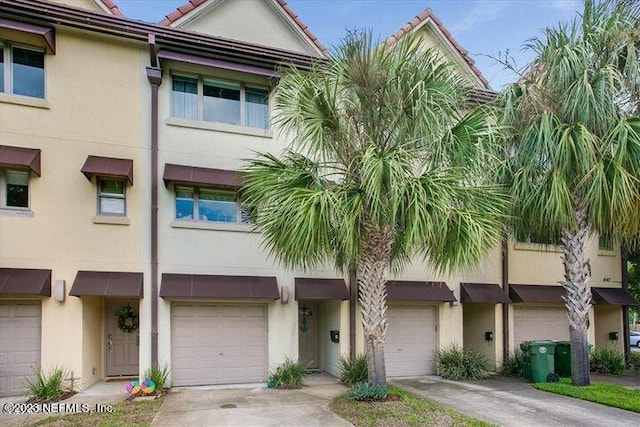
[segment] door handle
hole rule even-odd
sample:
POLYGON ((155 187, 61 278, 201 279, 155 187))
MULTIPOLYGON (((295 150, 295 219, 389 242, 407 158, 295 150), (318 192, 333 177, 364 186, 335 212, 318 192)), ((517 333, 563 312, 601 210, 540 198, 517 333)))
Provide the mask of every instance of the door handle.
POLYGON ((112 339, 112 334, 108 334, 107 350, 110 355, 112 351, 112 344, 113 346, 112 339))

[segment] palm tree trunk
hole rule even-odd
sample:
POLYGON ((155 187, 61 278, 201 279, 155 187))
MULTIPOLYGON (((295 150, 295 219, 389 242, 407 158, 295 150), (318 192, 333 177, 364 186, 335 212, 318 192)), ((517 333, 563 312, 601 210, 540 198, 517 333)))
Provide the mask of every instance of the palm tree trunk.
POLYGON ((572 348, 571 347, 572 378, 573 384, 577 386, 584 386, 589 385, 590 381, 589 373, 590 369, 587 347, 588 343, 589 312, 591 308, 591 294, 587 284, 590 276, 585 258, 585 243, 589 230, 587 223, 586 212, 583 208, 576 208, 575 212, 577 227, 573 229, 566 229, 562 231, 563 254, 562 259, 565 270, 564 281, 559 282, 566 290, 565 304, 567 308, 572 348))
POLYGON ((364 225, 366 236, 361 258, 357 266, 359 291, 362 319, 369 372, 369 381, 378 385, 386 385, 386 372, 384 356, 384 345, 387 327, 386 281, 384 275, 389 263, 390 252, 393 241, 393 229, 379 230, 369 224, 364 225))

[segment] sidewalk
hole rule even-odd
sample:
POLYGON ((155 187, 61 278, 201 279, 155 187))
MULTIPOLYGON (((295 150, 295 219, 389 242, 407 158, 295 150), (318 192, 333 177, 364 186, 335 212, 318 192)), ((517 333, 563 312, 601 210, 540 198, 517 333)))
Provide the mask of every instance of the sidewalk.
MULTIPOLYGON (((24 414, 7 414, 5 410, 0 412, 0 426, 5 427, 11 427, 31 424, 51 416, 90 410, 94 411, 98 408, 104 410, 109 406, 124 400, 129 396, 124 387, 126 382, 121 381, 107 382, 101 381, 68 399, 57 403, 58 405, 52 404, 45 406, 28 405, 27 407, 48 409, 49 413, 42 413, 24 414)), ((14 397, 0 398, 0 408, 6 409, 17 408, 15 406, 26 402, 26 398, 19 396, 14 397)))

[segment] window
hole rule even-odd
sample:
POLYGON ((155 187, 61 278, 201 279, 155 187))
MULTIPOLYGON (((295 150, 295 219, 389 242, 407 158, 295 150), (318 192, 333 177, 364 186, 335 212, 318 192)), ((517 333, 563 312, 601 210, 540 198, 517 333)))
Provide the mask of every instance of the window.
POLYGON ((44 99, 45 95, 45 76, 44 71, 45 51, 34 48, 0 44, 0 50, 2 54, 0 56, 0 92, 44 99))
POLYGON ((554 236, 546 236, 531 234, 517 233, 516 238, 517 242, 522 243, 538 245, 553 245, 557 246, 562 245, 561 238, 554 236))
POLYGON ((190 187, 176 186, 176 220, 183 220, 233 223, 249 223, 250 219, 250 211, 246 205, 242 203, 237 193, 233 191, 215 189, 211 188, 190 187))
POLYGON ((126 212, 125 181, 118 179, 107 179, 99 178, 98 189, 98 215, 117 216, 125 216, 126 212))
POLYGON ((598 249, 602 251, 613 251, 614 249, 613 240, 610 234, 606 233, 603 233, 599 235, 598 244, 598 249))
POLYGON ((173 76, 172 87, 172 115, 179 118, 229 124, 239 126, 266 129, 269 121, 268 90, 263 88, 251 87, 238 83, 206 78, 202 79, 191 77, 173 76))
POLYGON ((0 198, 2 208, 29 208, 29 182, 30 174, 28 171, 10 170, 0 171, 0 178, 2 190, 2 194, 0 198))

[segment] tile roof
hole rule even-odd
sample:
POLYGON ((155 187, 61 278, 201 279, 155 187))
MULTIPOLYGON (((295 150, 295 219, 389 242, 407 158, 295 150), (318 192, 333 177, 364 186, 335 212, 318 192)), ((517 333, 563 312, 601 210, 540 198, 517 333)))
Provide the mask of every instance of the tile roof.
POLYGON ((475 74, 483 83, 486 88, 489 88, 488 80, 484 77, 479 69, 474 65, 475 61, 468 55, 468 51, 458 44, 458 43, 440 20, 434 14, 431 9, 427 8, 415 17, 394 34, 387 39, 387 44, 392 44, 396 42, 406 34, 410 32, 430 18, 451 44, 459 53, 475 74))
MULTIPOLYGON (((309 28, 289 6, 285 0, 275 0, 279 5, 296 24, 299 28, 311 41, 319 51, 328 56, 328 51, 322 44, 317 37, 313 34, 309 28)), ((207 0, 190 0, 190 1, 179 7, 174 11, 166 16, 158 25, 165 26, 169 26, 178 20, 190 13, 195 9, 207 2, 207 0)))
POLYGON ((116 4, 111 0, 95 0, 100 3, 115 16, 120 17, 124 17, 124 15, 120 10, 116 4))

